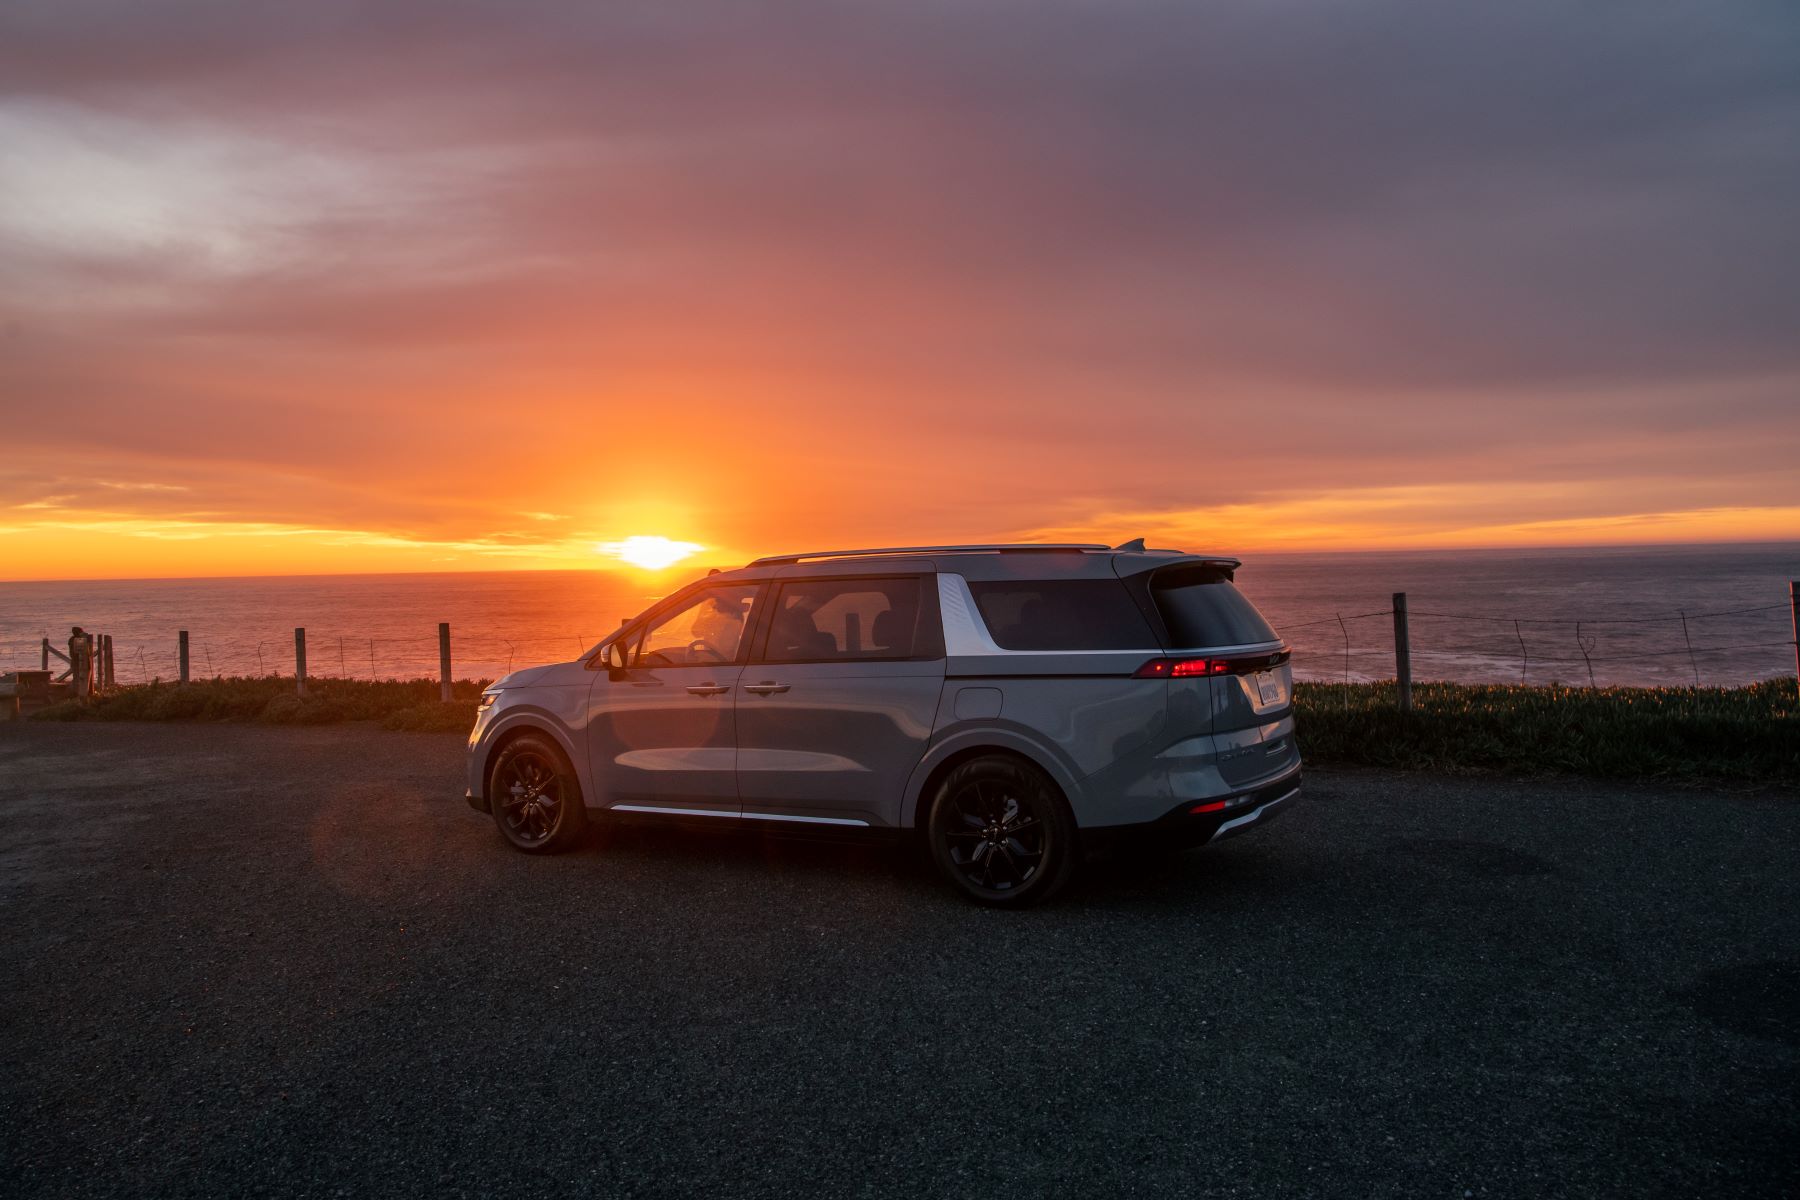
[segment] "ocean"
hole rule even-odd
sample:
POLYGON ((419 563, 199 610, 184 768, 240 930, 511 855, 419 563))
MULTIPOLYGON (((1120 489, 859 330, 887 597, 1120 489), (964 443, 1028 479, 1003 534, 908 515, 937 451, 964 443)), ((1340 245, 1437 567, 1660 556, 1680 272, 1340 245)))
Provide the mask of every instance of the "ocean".
MULTIPOLYGON (((1392 593, 1408 595, 1414 678, 1469 682, 1734 685, 1794 672, 1788 580, 1800 579, 1800 542, 1779 544, 1373 553, 1266 554, 1248 557, 1237 581, 1293 647, 1296 675, 1303 679, 1360 681, 1394 676, 1392 593)), ((42 637, 63 649, 71 625, 114 635, 116 676, 127 683, 177 675, 177 630, 189 630, 193 674, 293 673, 294 628, 307 628, 309 675, 402 678, 437 675, 439 621, 450 622, 457 678, 495 678, 511 669, 572 658, 661 594, 613 572, 558 571, 114 581, 0 583, 0 669, 38 665, 42 637)), ((690 579, 677 568, 668 572, 666 592, 690 579)))

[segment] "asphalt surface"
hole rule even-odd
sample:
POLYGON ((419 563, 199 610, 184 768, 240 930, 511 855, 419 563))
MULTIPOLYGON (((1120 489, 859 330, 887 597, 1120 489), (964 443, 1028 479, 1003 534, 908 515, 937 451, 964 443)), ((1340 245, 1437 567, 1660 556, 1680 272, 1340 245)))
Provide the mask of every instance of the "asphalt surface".
POLYGON ((658 833, 608 833, 557 859, 519 856, 461 798, 459 738, 325 728, 0 724, 0 1005, 0 1190, 13 1195, 344 1194, 1532 1196, 1796 1194, 1800 1182, 1800 796, 1316 771, 1294 811, 1247 837, 1161 862, 1102 861, 1051 907, 1016 914, 971 907, 897 851, 658 833))

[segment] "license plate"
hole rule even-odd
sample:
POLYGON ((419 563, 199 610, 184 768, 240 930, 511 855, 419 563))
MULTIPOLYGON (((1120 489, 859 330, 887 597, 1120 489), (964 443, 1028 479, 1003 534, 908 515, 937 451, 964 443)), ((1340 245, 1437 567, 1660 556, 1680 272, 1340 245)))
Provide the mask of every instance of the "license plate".
POLYGON ((1256 673, 1255 681, 1263 705, 1267 706, 1283 703, 1286 698, 1286 688, 1279 674, 1273 670, 1256 673))

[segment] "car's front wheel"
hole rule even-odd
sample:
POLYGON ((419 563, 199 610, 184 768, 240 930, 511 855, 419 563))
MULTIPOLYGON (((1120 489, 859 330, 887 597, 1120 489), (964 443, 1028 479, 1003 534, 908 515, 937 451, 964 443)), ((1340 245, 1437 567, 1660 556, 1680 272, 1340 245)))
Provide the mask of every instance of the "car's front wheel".
POLYGON ((970 897, 985 904, 1016 906, 1042 901, 1064 886, 1073 873, 1077 861, 1076 828, 1063 798, 1053 783, 1033 765, 1008 755, 987 755, 959 764, 940 783, 932 800, 928 824, 929 845, 939 868, 970 897))
POLYGON ((574 845, 586 827, 586 816, 578 780, 559 746, 544 734, 528 733, 508 741, 496 755, 489 774, 489 806, 500 833, 515 848, 528 853, 553 853, 574 845))

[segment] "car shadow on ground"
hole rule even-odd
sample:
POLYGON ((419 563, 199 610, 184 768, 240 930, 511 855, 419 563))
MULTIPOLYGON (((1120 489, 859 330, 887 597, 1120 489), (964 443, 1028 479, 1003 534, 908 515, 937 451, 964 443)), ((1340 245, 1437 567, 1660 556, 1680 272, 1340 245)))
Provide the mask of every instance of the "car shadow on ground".
POLYGON ((589 829, 582 842, 565 857, 626 859, 640 865, 703 873, 711 869, 735 873, 765 869, 839 877, 904 880, 913 879, 937 880, 932 867, 909 840, 787 836, 763 831, 721 830, 704 827, 678 827, 610 821, 589 829))
MULTIPOLYGON (((636 867, 690 876, 767 874, 835 887, 889 889, 926 899, 962 899, 913 838, 863 839, 800 836, 607 822, 594 829, 564 858, 627 862, 636 867)), ((1065 909, 1149 907, 1201 911, 1237 906, 1291 890, 1299 880, 1316 878, 1325 868, 1305 855, 1288 862, 1267 848, 1235 842, 1225 846, 1166 852, 1142 847, 1112 846, 1088 854, 1074 880, 1048 904, 1065 909)))

